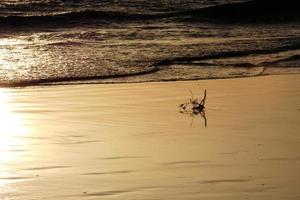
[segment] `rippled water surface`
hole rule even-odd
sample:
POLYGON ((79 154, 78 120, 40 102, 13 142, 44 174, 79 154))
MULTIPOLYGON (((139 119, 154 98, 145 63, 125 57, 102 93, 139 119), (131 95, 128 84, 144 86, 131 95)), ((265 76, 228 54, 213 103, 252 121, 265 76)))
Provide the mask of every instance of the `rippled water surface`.
MULTIPOLYGON (((239 20, 226 14, 235 9, 231 5, 237 5, 240 10, 244 9, 245 2, 239 1, 201 1, 197 0, 141 1, 97 1, 93 0, 85 1, 39 0, 35 1, 7 1, 0 2, 0 82, 2 86, 43 84, 47 83, 92 81, 101 82, 133 82, 219 78, 239 77, 283 73, 299 73, 300 26, 297 14, 279 14, 284 11, 278 10, 278 20, 272 21, 268 18, 268 13, 262 16, 258 12, 259 22, 252 15, 244 16, 239 20), (223 11, 226 17, 219 16, 223 11)), ((244 13, 248 13, 251 6, 258 7, 266 6, 253 1, 253 5, 247 5, 244 13)), ((278 9, 275 5, 271 10, 278 9)))

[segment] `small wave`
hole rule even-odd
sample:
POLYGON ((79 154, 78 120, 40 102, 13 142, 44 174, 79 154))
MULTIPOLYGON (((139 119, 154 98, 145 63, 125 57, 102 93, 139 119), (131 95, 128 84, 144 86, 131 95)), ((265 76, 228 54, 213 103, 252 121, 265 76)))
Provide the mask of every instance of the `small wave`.
POLYGON ((3 81, 0 80, 0 87, 23 87, 27 86, 44 85, 51 83, 66 82, 78 81, 79 82, 81 81, 94 80, 109 79, 114 78, 131 77, 153 73, 159 70, 158 68, 151 66, 149 66, 149 67, 143 70, 136 72, 130 72, 119 74, 104 75, 86 76, 73 76, 57 77, 53 77, 43 78, 19 80, 3 81))
POLYGON ((265 62, 261 63, 261 65, 272 68, 277 68, 278 71, 278 68, 284 69, 285 68, 292 68, 299 69, 300 65, 300 55, 293 55, 282 59, 278 59, 273 61, 267 62, 265 62))
POLYGON ((300 55, 293 55, 286 58, 282 59, 281 59, 271 62, 265 62, 262 64, 268 66, 276 64, 283 62, 295 61, 299 61, 300 63, 300 55))
POLYGON ((298 12, 298 3, 291 0, 273 2, 266 0, 254 0, 252 1, 226 4, 202 8, 183 11, 179 11, 160 13, 138 13, 119 11, 109 11, 85 9, 65 12, 56 12, 40 15, 36 14, 28 15, 9 15, 0 17, 0 25, 13 26, 48 26, 49 24, 65 26, 76 23, 94 24, 96 22, 103 21, 103 23, 109 23, 110 21, 127 22, 132 20, 139 21, 164 19, 168 19, 192 22, 199 21, 240 23, 247 22, 253 22, 257 23, 272 22, 300 21, 300 12, 298 12))
POLYGON ((58 41, 60 42, 55 42, 49 43, 46 45, 53 46, 79 46, 83 45, 83 43, 74 41, 58 41))
MULTIPOLYGON (((153 64, 153 66, 161 66, 175 64, 183 64, 188 62, 190 63, 195 61, 199 61, 211 59, 231 58, 238 57, 242 57, 251 55, 255 54, 259 55, 264 54, 269 54, 287 51, 300 49, 300 43, 295 43, 297 44, 282 46, 271 49, 261 49, 242 51, 229 51, 213 53, 208 55, 199 56, 183 57, 178 57, 170 59, 167 59, 161 60, 153 64)), ((252 67, 251 64, 250 67, 252 67)))
POLYGON ((7 4, 1 2, 0 6, 0 10, 5 11, 24 11, 41 10, 45 10, 45 8, 51 8, 60 6, 62 5, 57 2, 53 1, 51 1, 33 2, 29 2, 25 1, 27 2, 19 2, 16 4, 7 4))
POLYGON ((180 14, 188 16, 187 19, 192 20, 202 20, 218 22, 240 23, 243 22, 257 23, 272 22, 299 21, 300 21, 299 2, 292 0, 279 1, 261 0, 253 0, 251 1, 243 2, 220 5, 199 9, 183 12, 180 14))
POLYGON ((64 25, 66 23, 78 22, 83 21, 86 23, 92 23, 96 20, 101 20, 106 21, 113 20, 118 21, 141 20, 145 20, 161 18, 166 17, 171 15, 169 14, 149 14, 131 13, 112 11, 108 11, 86 10, 78 10, 80 11, 65 12, 61 13, 57 13, 45 15, 20 16, 13 16, 15 15, 8 16, 4 16, 0 17, 0 25, 23 26, 47 25, 50 24, 60 24, 64 25))

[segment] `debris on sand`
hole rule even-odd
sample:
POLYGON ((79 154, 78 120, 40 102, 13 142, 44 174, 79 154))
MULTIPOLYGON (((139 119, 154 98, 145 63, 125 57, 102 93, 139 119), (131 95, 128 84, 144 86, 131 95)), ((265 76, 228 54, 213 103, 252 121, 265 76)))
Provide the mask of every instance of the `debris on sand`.
POLYGON ((197 115, 201 115, 204 118, 205 122, 205 126, 207 126, 207 122, 205 114, 205 103, 207 94, 205 89, 204 94, 204 96, 202 100, 195 98, 192 92, 193 91, 190 91, 191 95, 190 101, 186 103, 181 104, 180 107, 180 112, 183 113, 189 114, 193 116, 197 115))

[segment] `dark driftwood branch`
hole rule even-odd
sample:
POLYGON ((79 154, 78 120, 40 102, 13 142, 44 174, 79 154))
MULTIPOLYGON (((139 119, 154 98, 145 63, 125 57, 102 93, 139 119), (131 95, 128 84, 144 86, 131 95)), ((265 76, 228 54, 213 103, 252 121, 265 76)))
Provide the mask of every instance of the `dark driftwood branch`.
POLYGON ((207 95, 206 90, 205 90, 203 99, 201 101, 198 99, 194 99, 194 97, 192 91, 190 91, 191 95, 190 102, 181 104, 180 106, 182 110, 180 111, 183 112, 195 114, 200 114, 203 110, 204 112, 205 107, 205 103, 207 95))
POLYGON ((207 126, 207 120, 205 114, 205 103, 207 95, 206 89, 204 92, 204 95, 202 100, 200 102, 200 99, 194 99, 194 96, 192 91, 190 90, 191 97, 189 102, 181 104, 180 107, 181 108, 180 112, 182 113, 186 113, 191 115, 192 116, 199 115, 203 117, 205 121, 205 126, 207 126))
POLYGON ((201 99, 203 100, 199 103, 204 106, 205 105, 206 95, 206 90, 205 90, 203 99, 201 99))

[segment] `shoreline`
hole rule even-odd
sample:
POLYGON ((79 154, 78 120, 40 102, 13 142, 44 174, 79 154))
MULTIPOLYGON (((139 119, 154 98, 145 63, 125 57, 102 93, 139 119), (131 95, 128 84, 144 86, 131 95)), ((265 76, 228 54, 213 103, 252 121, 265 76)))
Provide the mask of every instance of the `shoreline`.
MULTIPOLYGON (((118 82, 100 82, 107 79, 92 79, 80 80, 79 79, 77 83, 76 81, 78 80, 71 81, 48 82, 34 83, 8 84, 0 85, 0 89, 5 88, 14 88, 18 89, 36 87, 43 87, 62 86, 66 86, 87 85, 113 85, 118 84, 116 85, 128 84, 159 83, 180 82, 202 81, 215 80, 222 80, 239 79, 243 79, 260 77, 275 76, 295 76, 300 75, 300 73, 289 73, 285 74, 262 74, 250 76, 239 77, 225 77, 209 78, 205 78, 201 79, 201 78, 178 80, 172 80, 150 81, 146 81, 118 82)), ((116 77, 112 78, 106 78, 108 79, 121 78, 127 78, 125 77, 116 77)))
POLYGON ((0 198, 45 199, 157 199, 194 200, 198 199, 235 200, 246 198, 257 200, 267 199, 278 200, 284 199, 291 200, 299 199, 298 187, 300 183, 300 137, 298 133, 300 116, 300 75, 276 75, 227 79, 119 84, 62 85, 55 87, 0 88, 0 125, 1 129, 0 140, 0 198), (208 126, 205 127, 203 117, 179 113, 179 104, 189 101, 190 95, 189 90, 193 91, 195 98, 202 98, 204 90, 207 89, 206 112, 208 126))

